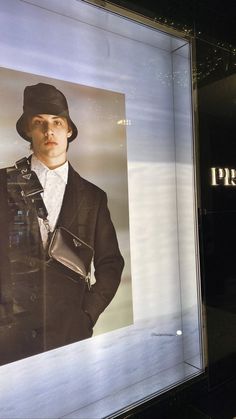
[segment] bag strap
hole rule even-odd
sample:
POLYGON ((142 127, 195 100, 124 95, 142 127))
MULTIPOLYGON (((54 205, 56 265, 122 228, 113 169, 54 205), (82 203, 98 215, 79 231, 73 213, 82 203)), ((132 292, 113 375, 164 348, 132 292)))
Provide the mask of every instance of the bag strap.
POLYGON ((48 212, 45 205, 43 200, 41 194, 44 190, 40 182, 36 173, 31 170, 31 164, 28 158, 25 157, 15 162, 15 166, 19 173, 17 177, 17 181, 21 189, 21 194, 26 204, 30 204, 34 206, 36 210, 38 218, 42 219, 47 231, 49 236, 50 228, 48 218, 48 212))
MULTIPOLYGON (((44 190, 35 172, 31 170, 31 164, 29 158, 24 157, 16 162, 14 166, 6 169, 6 172, 2 172, 0 176, 5 178, 1 178, 3 186, 4 197, 3 198, 3 203, 8 202, 7 183, 7 173, 15 172, 17 184, 21 187, 21 194, 27 207, 34 207, 38 217, 42 219, 48 234, 48 241, 50 238, 50 229, 47 210, 41 195, 44 190)), ((12 287, 9 282, 10 274, 10 267, 6 253, 2 256, 6 258, 2 262, 2 271, 3 275, 0 279, 0 325, 7 325, 13 322, 14 307, 12 295, 12 287)), ((3 216, 7 213, 7 209, 3 211, 3 216)))

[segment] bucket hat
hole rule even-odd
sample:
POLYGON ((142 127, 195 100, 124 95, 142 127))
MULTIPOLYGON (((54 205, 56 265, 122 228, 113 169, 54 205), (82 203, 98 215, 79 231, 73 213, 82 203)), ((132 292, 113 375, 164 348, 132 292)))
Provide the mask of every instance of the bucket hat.
POLYGON ((78 133, 77 127, 70 118, 67 100, 62 92, 52 85, 43 83, 38 83, 38 84, 25 87, 24 92, 23 113, 16 123, 16 128, 18 133, 27 141, 32 141, 27 135, 25 130, 27 117, 39 114, 45 114, 61 116, 66 118, 72 130, 72 135, 68 139, 69 143, 70 142, 75 139, 78 133))

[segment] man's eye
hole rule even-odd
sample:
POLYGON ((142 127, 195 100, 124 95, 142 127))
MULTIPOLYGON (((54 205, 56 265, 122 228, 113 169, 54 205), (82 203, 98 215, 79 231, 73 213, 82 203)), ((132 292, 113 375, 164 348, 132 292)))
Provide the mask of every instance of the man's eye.
POLYGON ((62 121, 58 120, 55 120, 54 123, 56 126, 61 126, 62 125, 62 121))
POLYGON ((38 126, 42 125, 43 121, 39 120, 34 120, 32 123, 33 126, 38 126))

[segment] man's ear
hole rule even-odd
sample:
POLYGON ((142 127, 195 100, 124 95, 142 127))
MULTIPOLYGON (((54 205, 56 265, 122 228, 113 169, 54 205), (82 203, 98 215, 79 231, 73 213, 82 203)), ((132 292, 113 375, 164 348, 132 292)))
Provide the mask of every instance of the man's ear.
POLYGON ((70 138, 71 137, 73 132, 72 133, 72 129, 69 129, 67 134, 67 138, 70 138))

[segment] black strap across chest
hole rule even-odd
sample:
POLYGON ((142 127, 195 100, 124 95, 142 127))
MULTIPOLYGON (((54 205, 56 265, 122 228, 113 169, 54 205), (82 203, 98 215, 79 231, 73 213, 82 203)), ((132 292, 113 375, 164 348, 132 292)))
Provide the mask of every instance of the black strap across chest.
POLYGON ((38 217, 44 220, 47 220, 48 213, 46 207, 42 198, 41 194, 44 190, 35 172, 31 170, 30 160, 25 157, 16 162, 15 165, 16 168, 19 172, 17 176, 17 181, 21 189, 21 193, 23 198, 26 202, 26 203, 30 201, 35 206, 37 213, 38 217))

